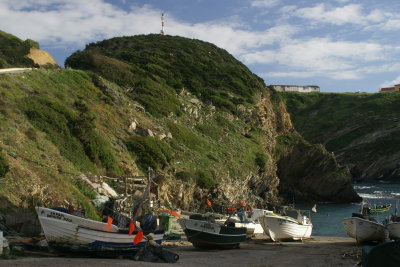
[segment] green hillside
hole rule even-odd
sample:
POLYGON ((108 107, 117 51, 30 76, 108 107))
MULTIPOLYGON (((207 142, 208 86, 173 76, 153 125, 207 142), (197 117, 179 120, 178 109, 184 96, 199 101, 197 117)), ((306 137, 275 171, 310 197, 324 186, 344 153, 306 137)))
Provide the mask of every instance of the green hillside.
POLYGON ((23 41, 16 37, 10 34, 4 32, 0 30, 0 68, 21 67, 34 67, 34 62, 30 59, 24 56, 28 54, 31 47, 35 48, 39 48, 39 44, 29 39, 23 41))
POLYGON ((294 93, 280 93, 286 103, 296 129, 310 142, 324 144, 328 150, 335 153, 339 162, 350 167, 353 175, 354 180, 375 181, 383 180, 396 182, 400 182, 400 171, 397 166, 397 162, 400 156, 400 128, 398 123, 400 119, 400 95, 397 91, 393 93, 359 94, 317 93, 306 94, 294 93))
POLYGON ((284 105, 275 92, 265 87, 263 81, 225 51, 211 44, 187 38, 155 35, 114 38, 90 45, 83 51, 78 51, 66 60, 66 69, 35 70, 21 74, 2 74, 0 84, 0 184, 0 201, 6 201, 12 206, 28 208, 37 205, 63 205, 67 202, 83 206, 94 218, 96 214, 90 201, 94 193, 82 183, 81 176, 100 176, 123 177, 145 174, 149 166, 156 171, 157 197, 165 206, 191 210, 205 209, 204 199, 208 198, 218 205, 244 200, 251 201, 258 199, 260 205, 275 204, 292 198, 293 194, 306 201, 331 201, 338 202, 355 201, 359 199, 350 185, 349 173, 343 170, 323 148, 308 143, 294 131, 284 105), (306 160, 293 163, 299 169, 315 163, 313 172, 307 171, 292 173, 281 171, 285 162, 293 162, 300 148, 306 160), (327 188, 322 192, 316 187, 303 188, 302 179, 309 181, 317 179, 327 188), (282 195, 279 191, 292 193, 282 195))
POLYGON ((253 74, 242 64, 225 51, 210 43, 179 37, 156 35, 140 35, 142 36, 115 38, 87 45, 84 51, 76 52, 66 60, 65 65, 73 68, 92 71, 121 86, 129 87, 132 99, 137 100, 154 116, 165 116, 171 113, 179 115, 179 101, 175 95, 185 89, 204 102, 212 104, 220 108, 237 114, 236 104, 254 104, 254 93, 264 88, 264 82, 258 77, 253 74))

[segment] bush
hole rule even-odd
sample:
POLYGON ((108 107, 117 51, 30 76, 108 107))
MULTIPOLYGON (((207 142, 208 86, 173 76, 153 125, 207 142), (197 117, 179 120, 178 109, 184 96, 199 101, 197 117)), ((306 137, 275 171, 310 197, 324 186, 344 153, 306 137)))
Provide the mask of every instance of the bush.
POLYGON ((200 187, 206 188, 210 188, 216 184, 216 181, 211 177, 210 173, 200 170, 196 172, 197 178, 197 182, 200 187))
POLYGON ((129 151, 133 152, 136 156, 136 161, 138 165, 143 171, 147 171, 148 167, 150 167, 156 170, 166 165, 171 161, 172 157, 172 151, 168 144, 161 140, 156 139, 152 137, 145 137, 137 136, 135 137, 131 137, 127 142, 127 146, 129 151))
POLYGON ((175 172, 175 177, 180 180, 186 182, 195 181, 196 179, 196 175, 193 174, 193 173, 185 171, 181 171, 176 173, 175 172))
POLYGON ((187 147, 191 149, 197 150, 201 150, 202 148, 202 144, 205 143, 203 139, 199 137, 196 133, 189 129, 183 126, 170 122, 167 125, 173 136, 175 140, 179 142, 187 147))
POLYGON ((96 192, 91 189, 85 182, 78 178, 74 178, 72 182, 79 190, 82 194, 90 199, 95 199, 97 195, 96 192))
POLYGON ((9 170, 9 166, 5 159, 2 155, 0 149, 0 177, 5 177, 5 176, 9 170))
POLYGON ((263 153, 256 153, 256 155, 255 162, 258 167, 259 165, 260 170, 265 170, 266 165, 268 160, 267 156, 263 153))
POLYGON ((71 161, 76 166, 80 169, 88 171, 95 171, 93 163, 106 169, 108 174, 120 174, 120 170, 117 164, 109 143, 98 134, 95 130, 96 127, 94 123, 95 117, 83 102, 76 102, 75 106, 79 112, 77 116, 73 110, 43 96, 36 96, 24 99, 20 102, 20 106, 32 124, 37 128, 47 134, 47 138, 59 149, 61 154, 71 161))

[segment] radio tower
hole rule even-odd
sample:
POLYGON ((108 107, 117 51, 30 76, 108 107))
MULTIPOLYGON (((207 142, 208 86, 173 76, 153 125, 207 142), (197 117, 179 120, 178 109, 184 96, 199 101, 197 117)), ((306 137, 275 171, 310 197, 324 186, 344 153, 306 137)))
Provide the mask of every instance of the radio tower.
POLYGON ((160 34, 163 35, 164 35, 164 21, 163 14, 162 12, 161 21, 162 22, 161 25, 162 26, 160 34))

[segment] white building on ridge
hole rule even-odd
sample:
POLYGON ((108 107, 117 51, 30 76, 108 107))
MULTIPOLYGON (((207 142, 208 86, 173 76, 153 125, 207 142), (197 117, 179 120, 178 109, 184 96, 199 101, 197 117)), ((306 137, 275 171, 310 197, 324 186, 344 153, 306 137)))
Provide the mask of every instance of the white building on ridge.
POLYGON ((320 88, 319 86, 309 85, 304 86, 292 85, 270 85, 271 87, 277 91, 282 92, 298 92, 305 93, 316 92, 320 92, 320 88))

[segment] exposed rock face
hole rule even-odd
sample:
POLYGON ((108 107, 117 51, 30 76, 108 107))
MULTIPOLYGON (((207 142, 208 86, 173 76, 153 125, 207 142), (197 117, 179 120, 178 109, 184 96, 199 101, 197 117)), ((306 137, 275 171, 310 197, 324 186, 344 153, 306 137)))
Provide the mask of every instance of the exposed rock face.
POLYGON ((34 48, 30 48, 30 52, 29 53, 26 57, 27 57, 33 60, 35 64, 39 65, 40 66, 44 66, 51 65, 58 66, 56 61, 54 59, 48 52, 38 49, 34 48))
POLYGON ((338 163, 349 168, 354 182, 363 182, 374 183, 383 181, 393 183, 400 183, 400 144, 399 140, 400 128, 400 118, 398 105, 400 96, 397 91, 392 93, 366 94, 344 94, 340 93, 324 94, 301 94, 289 93, 283 94, 287 102, 288 109, 292 116, 295 127, 305 139, 313 143, 323 144, 327 149, 335 154, 338 163))
POLYGON ((278 159, 274 160, 274 154, 277 148, 276 138, 281 135, 290 134, 296 134, 291 123, 290 116, 282 102, 271 103, 270 91, 266 91, 257 104, 256 108, 239 107, 240 113, 239 118, 248 123, 253 123, 262 129, 265 136, 264 143, 265 152, 269 157, 265 168, 255 173, 249 173, 248 177, 238 179, 227 174, 220 178, 219 184, 209 190, 202 189, 193 184, 181 182, 174 179, 165 178, 158 186, 160 201, 170 206, 193 211, 207 209, 204 199, 210 199, 216 206, 243 201, 255 202, 260 206, 274 205, 284 202, 291 202, 294 194, 297 200, 312 201, 351 202, 361 200, 352 187, 348 169, 338 165, 334 157, 322 147, 308 144, 300 136, 301 142, 293 146, 286 145, 284 151, 278 159), (255 196, 261 197, 264 201, 260 201, 255 196))
POLYGON ((354 190, 351 184, 351 176, 348 168, 337 164, 334 155, 328 152, 321 146, 313 146, 304 142, 299 142, 285 151, 278 163, 280 182, 280 192, 285 195, 287 199, 293 197, 298 201, 324 201, 340 203, 353 202, 358 202, 362 200, 354 190))

